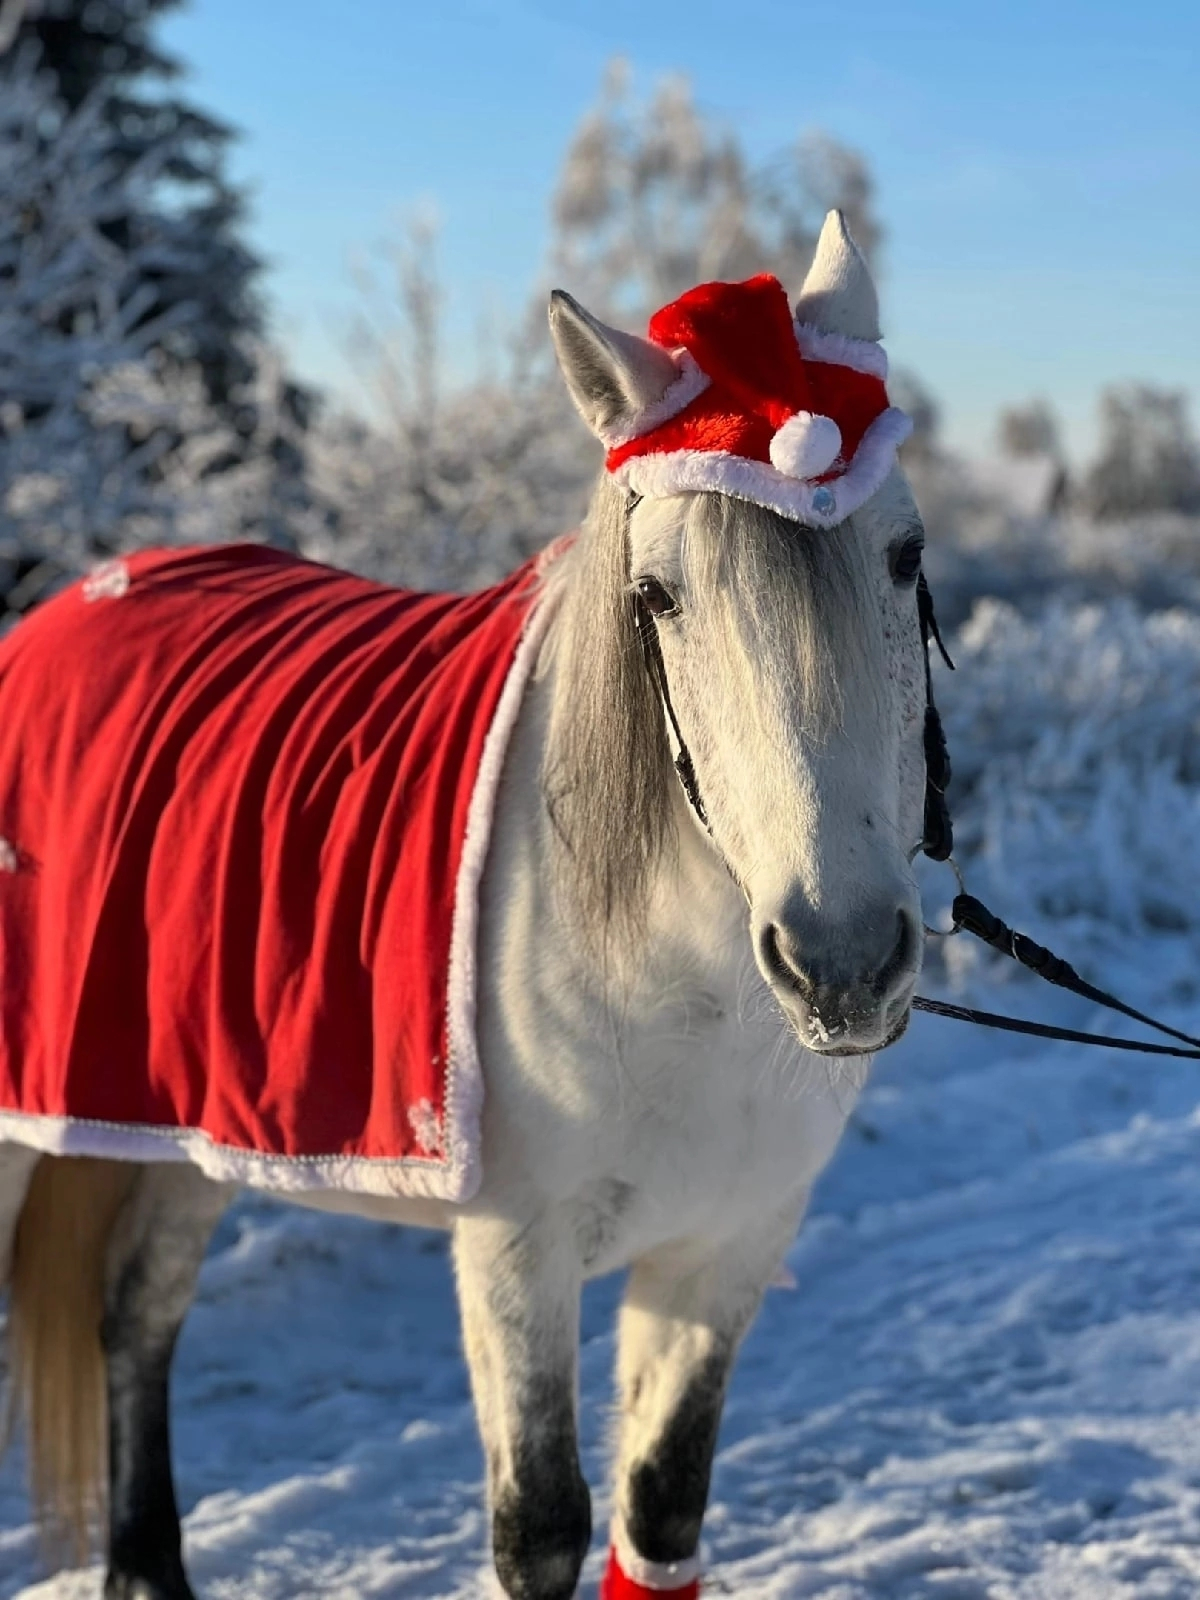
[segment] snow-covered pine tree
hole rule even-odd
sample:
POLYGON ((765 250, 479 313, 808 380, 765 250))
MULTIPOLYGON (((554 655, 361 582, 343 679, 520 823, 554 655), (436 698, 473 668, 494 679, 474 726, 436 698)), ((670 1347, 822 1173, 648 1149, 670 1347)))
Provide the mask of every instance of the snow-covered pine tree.
MULTIPOLYGON (((107 83, 101 76, 73 106, 60 91, 65 80, 76 94, 97 68, 87 51, 74 58, 64 42, 76 34, 86 39, 114 10, 145 18, 147 7, 28 1, 22 27, 0 41, 0 587, 16 612, 35 600, 49 579, 106 552, 150 539, 296 536, 314 516, 304 481, 303 431, 308 403, 256 338, 257 310, 249 301, 254 263, 232 234, 212 252, 200 209, 179 203, 190 134, 184 117, 167 117, 163 138, 151 137, 148 102, 125 123, 117 111, 125 95, 121 69, 107 83), (246 316, 212 325, 188 289, 224 256, 232 307, 242 293, 246 316), (47 67, 45 41, 29 29, 45 20, 62 73, 47 67)), ((135 63, 146 37, 134 27, 135 63)), ((124 60, 110 36, 117 70, 124 60)), ((10 0, 0 22, 13 19, 10 0)))
POLYGON ((180 65, 158 47, 153 34, 156 20, 181 0, 23 0, 11 50, 36 50, 39 67, 51 75, 62 115, 69 116, 98 97, 100 119, 109 136, 104 155, 115 177, 141 169, 152 158, 160 185, 129 187, 126 208, 105 220, 103 234, 135 265, 144 294, 142 316, 159 320, 158 336, 175 360, 198 363, 209 399, 223 409, 234 403, 234 392, 253 378, 245 337, 262 334, 262 314, 257 289, 259 263, 241 237, 245 201, 226 176, 226 154, 233 131, 175 92, 180 65))

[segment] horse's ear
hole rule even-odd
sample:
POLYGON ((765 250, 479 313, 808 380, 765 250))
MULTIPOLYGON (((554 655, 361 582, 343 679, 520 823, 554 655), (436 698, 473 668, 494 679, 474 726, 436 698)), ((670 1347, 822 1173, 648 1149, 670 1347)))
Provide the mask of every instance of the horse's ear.
POLYGON ((865 340, 878 340, 881 336, 877 293, 864 257, 850 235, 841 212, 834 209, 827 214, 817 245, 815 255, 796 305, 797 320, 814 326, 822 331, 865 340))
POLYGON ((592 432, 602 436, 658 400, 680 374, 667 351, 636 336, 609 327, 591 315, 564 291, 556 290, 550 295, 549 322, 560 368, 576 406, 592 432))

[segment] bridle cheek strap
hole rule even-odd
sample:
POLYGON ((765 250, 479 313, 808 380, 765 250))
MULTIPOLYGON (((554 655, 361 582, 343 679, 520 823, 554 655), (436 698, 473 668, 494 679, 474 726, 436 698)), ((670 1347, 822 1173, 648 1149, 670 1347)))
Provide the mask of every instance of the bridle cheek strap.
POLYGON ((640 595, 635 595, 635 609, 638 631, 646 666, 674 735, 677 752, 674 758, 674 768, 688 802, 700 823, 711 836, 711 829, 701 795, 691 755, 683 736, 672 702, 656 626, 652 615, 640 595))

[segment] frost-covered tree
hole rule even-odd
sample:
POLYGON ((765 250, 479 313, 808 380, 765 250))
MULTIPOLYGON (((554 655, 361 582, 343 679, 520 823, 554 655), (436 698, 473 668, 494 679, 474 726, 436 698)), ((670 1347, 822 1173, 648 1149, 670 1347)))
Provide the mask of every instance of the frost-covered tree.
POLYGON ((60 572, 73 570, 94 556, 152 538, 287 537, 312 520, 303 477, 303 439, 297 392, 249 331, 230 344, 229 373, 238 375, 218 402, 193 337, 196 307, 162 297, 160 265, 170 258, 174 217, 163 193, 173 185, 174 144, 148 142, 133 161, 114 147, 113 110, 108 91, 98 86, 73 110, 66 105, 34 39, 0 52, 0 588, 19 612, 60 572))
POLYGON ((145 361, 158 331, 123 253, 106 234, 106 224, 128 206, 128 191, 156 177, 150 155, 137 170, 119 173, 107 157, 109 138, 98 98, 65 115, 51 76, 37 68, 36 52, 25 45, 0 57, 0 526, 12 559, 23 569, 45 557, 57 563, 108 547, 135 485, 147 475, 146 442, 134 439, 122 425, 95 425, 90 401, 108 375, 145 361))
POLYGON ((10 56, 32 55, 53 81, 55 107, 46 111, 41 137, 54 140, 60 124, 90 102, 106 135, 103 157, 114 179, 153 168, 156 183, 137 183, 113 192, 124 194, 124 207, 113 206, 103 222, 103 235, 121 252, 140 289, 139 316, 157 322, 156 337, 176 360, 198 365, 208 397, 221 407, 236 407, 234 392, 253 379, 248 351, 262 331, 257 283, 260 265, 243 240, 244 200, 226 176, 226 155, 233 131, 189 102, 177 90, 180 65, 158 46, 154 31, 157 19, 181 0, 6 0, 5 11, 21 20, 10 31, 10 56))
POLYGON ((598 460, 593 445, 564 400, 560 386, 523 332, 493 352, 493 360, 467 383, 452 383, 444 360, 441 317, 443 298, 435 262, 436 227, 429 218, 417 218, 400 240, 385 250, 385 280, 365 267, 358 272, 361 303, 348 343, 369 403, 370 419, 332 416, 309 439, 313 481, 322 502, 336 507, 336 518, 308 549, 392 581, 426 587, 470 587, 496 577, 578 519, 598 460))
MULTIPOLYGON (((491 351, 490 370, 456 384, 448 376, 440 334, 442 296, 434 260, 434 233, 427 221, 417 223, 390 256, 388 282, 360 273, 361 302, 351 349, 370 397, 372 422, 334 418, 319 429, 311 450, 318 491, 339 508, 337 528, 325 537, 339 558, 402 581, 460 586, 485 581, 577 521, 600 456, 565 400, 550 354, 542 288, 510 339, 491 351)), ((866 248, 877 244, 867 172, 857 155, 814 135, 774 162, 753 167, 732 134, 718 129, 697 109, 683 80, 667 80, 645 108, 632 102, 622 67, 610 68, 600 107, 586 118, 568 150, 554 200, 549 276, 603 315, 633 326, 656 306, 706 278, 743 276, 770 269, 791 285, 802 281, 826 210, 838 204, 866 248)))
POLYGON ((932 465, 940 458, 941 409, 934 395, 911 370, 902 368, 889 375, 889 393, 892 403, 907 413, 912 421, 912 432, 901 448, 901 460, 908 467, 932 465))
POLYGON ((1107 389, 1101 397, 1101 439, 1099 452, 1085 479, 1085 500, 1097 517, 1115 517, 1147 511, 1200 512, 1200 447, 1189 425, 1186 394, 1137 384, 1107 389))
POLYGON ((842 209, 859 244, 870 256, 880 240, 868 170, 859 155, 823 135, 807 135, 788 151, 763 165, 752 164, 734 134, 711 123, 696 106, 686 78, 666 78, 644 105, 632 98, 626 64, 617 60, 607 71, 600 102, 583 120, 568 151, 554 200, 552 265, 557 278, 599 313, 641 318, 699 281, 740 278, 772 270, 787 285, 798 285, 808 267, 824 215, 833 206, 842 209))
POLYGON ((1022 405, 1011 407, 1001 413, 998 423, 998 439, 1002 454, 1014 457, 1044 456, 1060 460, 1063 454, 1058 420, 1046 401, 1034 400, 1022 405))

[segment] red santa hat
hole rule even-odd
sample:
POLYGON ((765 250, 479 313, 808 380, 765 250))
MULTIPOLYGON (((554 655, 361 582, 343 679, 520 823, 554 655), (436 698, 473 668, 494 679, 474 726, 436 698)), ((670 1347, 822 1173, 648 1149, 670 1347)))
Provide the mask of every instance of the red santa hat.
POLYGON ((887 401, 887 357, 877 342, 826 332, 793 319, 786 293, 776 277, 763 274, 740 283, 709 283, 696 287, 652 316, 648 338, 671 353, 680 374, 660 399, 617 427, 602 431, 609 471, 618 482, 652 498, 686 491, 713 490, 757 503, 808 524, 834 526, 861 506, 883 484, 911 427, 910 419, 887 401))

